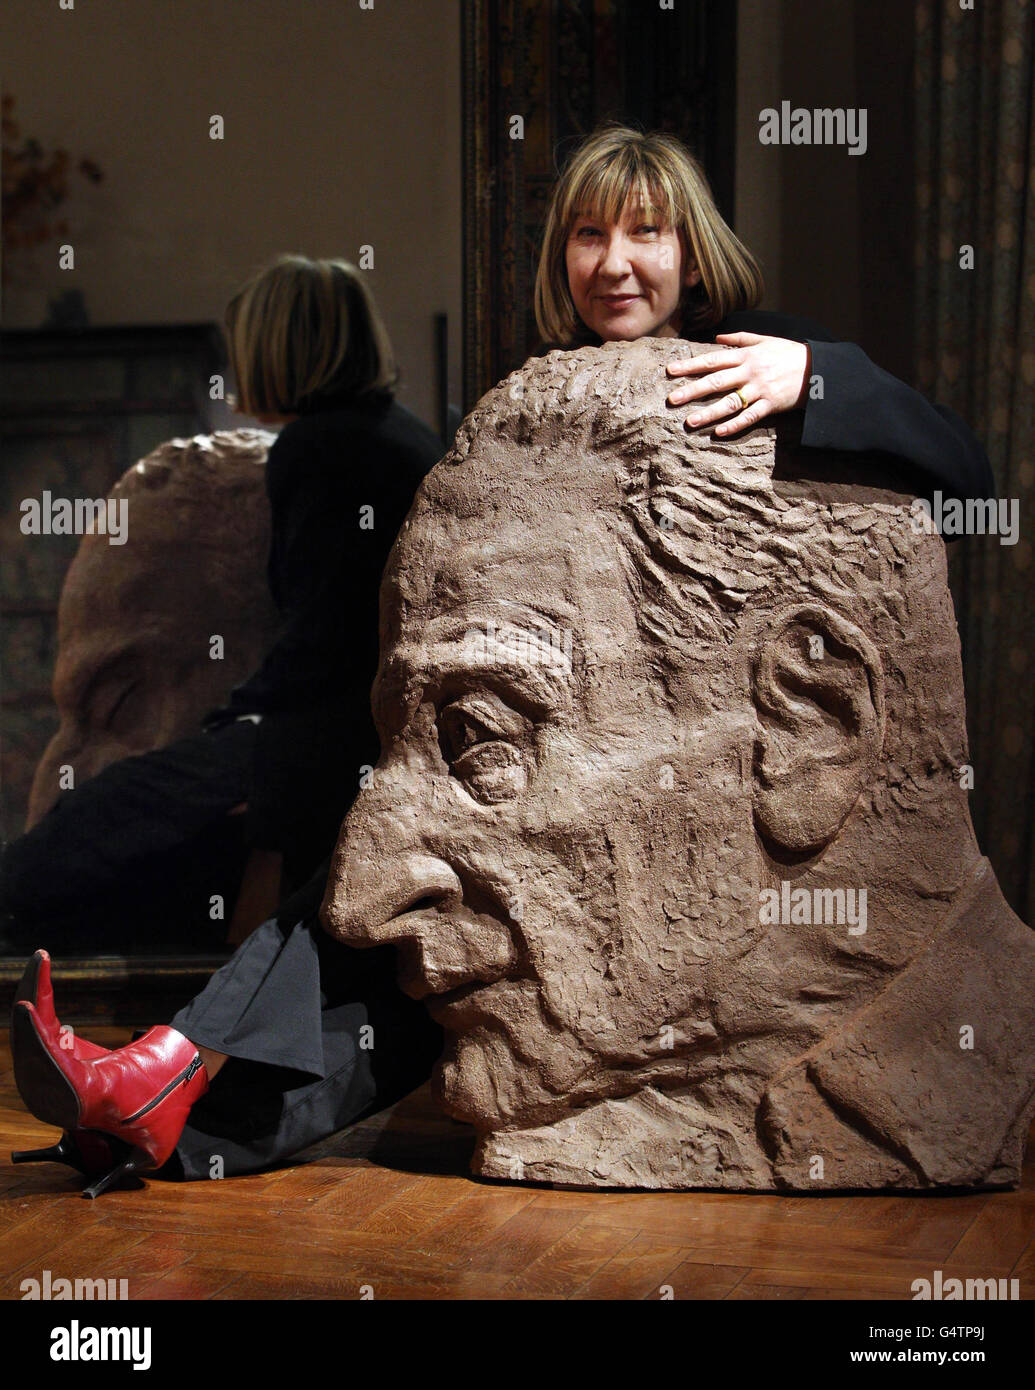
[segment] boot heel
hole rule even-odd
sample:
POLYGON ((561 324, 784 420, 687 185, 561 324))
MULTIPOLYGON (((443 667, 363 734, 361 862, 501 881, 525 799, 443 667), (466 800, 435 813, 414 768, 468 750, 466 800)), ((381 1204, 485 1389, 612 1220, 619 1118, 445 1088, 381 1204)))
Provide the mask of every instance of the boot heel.
POLYGON ((47 1161, 62 1163, 81 1171, 81 1160, 77 1148, 67 1135, 63 1135, 57 1144, 44 1148, 26 1151, 16 1151, 11 1154, 12 1163, 42 1162, 47 1161))
POLYGON ((152 1157, 144 1150, 136 1149, 101 1177, 81 1191, 81 1197, 93 1199, 99 1196, 124 1178, 138 1175, 154 1166, 152 1157))
POLYGON ((125 1157, 129 1151, 128 1146, 115 1138, 95 1132, 78 1130, 73 1133, 64 1132, 57 1143, 49 1147, 26 1151, 14 1151, 11 1156, 12 1163, 42 1162, 57 1162, 73 1168, 89 1178, 93 1178, 115 1166, 116 1159, 125 1157))

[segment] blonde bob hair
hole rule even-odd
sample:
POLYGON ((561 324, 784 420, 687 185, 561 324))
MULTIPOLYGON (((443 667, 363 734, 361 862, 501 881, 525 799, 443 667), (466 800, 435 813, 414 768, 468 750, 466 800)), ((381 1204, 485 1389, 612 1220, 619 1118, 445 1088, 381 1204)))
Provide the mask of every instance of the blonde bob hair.
POLYGON ((570 348, 599 342, 599 338, 579 318, 570 293, 566 267, 566 244, 578 216, 618 223, 630 198, 679 234, 684 256, 692 254, 702 277, 696 286, 682 288, 680 334, 712 328, 732 312, 757 306, 765 290, 759 264, 719 214, 702 167, 676 137, 663 133, 644 133, 611 121, 589 135, 570 157, 553 191, 546 218, 534 292, 535 318, 545 344, 570 348))
POLYGON ((312 260, 299 255, 283 255, 254 275, 232 298, 226 310, 226 335, 230 364, 237 382, 237 410, 250 415, 293 415, 358 401, 391 397, 399 376, 388 335, 372 294, 360 270, 345 260, 312 260))

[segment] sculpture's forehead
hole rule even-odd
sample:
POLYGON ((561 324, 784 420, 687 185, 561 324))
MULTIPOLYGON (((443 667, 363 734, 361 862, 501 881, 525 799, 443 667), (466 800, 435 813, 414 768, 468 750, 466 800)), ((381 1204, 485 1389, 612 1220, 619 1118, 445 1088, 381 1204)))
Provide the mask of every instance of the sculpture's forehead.
POLYGON ((404 609, 410 622, 425 622, 441 614, 481 606, 522 606, 558 620, 572 622, 597 610, 606 592, 612 595, 622 575, 621 548, 607 515, 586 510, 578 493, 557 495, 549 505, 541 498, 532 507, 512 493, 498 492, 485 498, 485 505, 476 509, 467 505, 462 513, 450 510, 448 498, 442 497, 419 508, 396 551, 386 577, 386 600, 398 619, 404 609))
POLYGON ((153 506, 129 509, 126 544, 111 546, 106 536, 85 537, 67 575, 61 598, 62 621, 75 629, 113 625, 129 625, 139 618, 141 608, 153 605, 156 599, 156 576, 161 573, 159 561, 168 563, 168 543, 172 535, 153 506))
POLYGON ((630 692, 642 688, 643 645, 623 537, 610 510, 585 514, 562 498, 532 511, 504 506, 504 494, 493 493, 484 508, 467 505, 458 516, 438 496, 432 504, 423 496, 393 552, 382 588, 382 676, 376 705, 383 730, 403 726, 428 684, 484 682, 546 715, 583 705, 593 719, 601 716, 595 691, 608 690, 614 710, 625 709, 630 692))
MULTIPOLYGON (((219 558, 225 577, 227 544, 217 516, 210 515, 211 508, 164 505, 162 497, 144 493, 127 498, 125 544, 111 546, 107 536, 86 536, 70 568, 62 596, 62 607, 70 611, 82 609, 96 621, 133 622, 139 620, 140 610, 176 612, 184 606, 180 597, 187 592, 200 595, 218 591, 209 576, 211 558, 219 558)), ((246 554, 239 559, 241 571, 257 568, 246 554)), ((238 558, 230 551, 231 563, 238 558)))

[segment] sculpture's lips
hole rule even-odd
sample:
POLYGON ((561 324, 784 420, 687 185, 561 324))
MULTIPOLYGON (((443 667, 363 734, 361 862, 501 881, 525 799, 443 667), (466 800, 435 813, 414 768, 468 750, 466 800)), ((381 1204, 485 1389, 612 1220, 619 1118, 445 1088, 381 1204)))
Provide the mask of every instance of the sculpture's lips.
POLYGON ((400 916, 398 934, 392 939, 398 950, 397 979, 402 990, 412 998, 427 1003, 429 1010, 442 1009, 450 1011, 473 995, 482 993, 516 972, 518 961, 514 939, 508 927, 494 916, 461 908, 448 915, 431 914, 418 910, 400 916))
POLYGON ((475 981, 444 993, 426 995, 423 1000, 432 1018, 444 1027, 453 1028, 479 1014, 493 1013, 487 1007, 491 999, 500 993, 500 987, 507 981, 498 979, 490 982, 475 981))

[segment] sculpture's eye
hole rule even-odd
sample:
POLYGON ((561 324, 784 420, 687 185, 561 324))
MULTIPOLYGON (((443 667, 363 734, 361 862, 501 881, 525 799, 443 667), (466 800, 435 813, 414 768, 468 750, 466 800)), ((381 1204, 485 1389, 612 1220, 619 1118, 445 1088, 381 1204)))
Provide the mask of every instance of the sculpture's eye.
POLYGON ((139 720, 139 698, 141 691, 140 680, 128 678, 119 671, 106 674, 93 684, 84 703, 85 723, 91 728, 112 733, 119 736, 133 731, 139 720))
POLYGON ((134 727, 139 713, 139 685, 135 683, 122 691, 115 702, 105 722, 105 726, 112 732, 118 734, 130 732, 134 727))
POLYGON ((449 704, 439 713, 438 724, 441 750, 452 775, 463 783, 473 797, 487 803, 496 803, 510 798, 525 790, 529 778, 525 756, 517 742, 529 723, 512 711, 505 711, 499 701, 475 697, 468 697, 449 704))

